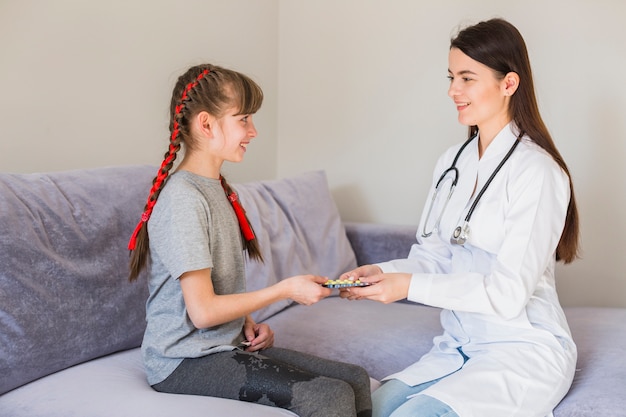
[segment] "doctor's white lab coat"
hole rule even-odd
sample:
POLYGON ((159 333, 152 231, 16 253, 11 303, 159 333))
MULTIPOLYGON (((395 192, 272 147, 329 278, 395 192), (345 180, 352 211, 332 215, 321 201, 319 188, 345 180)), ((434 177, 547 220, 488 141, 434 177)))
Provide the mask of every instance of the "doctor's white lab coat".
MULTIPOLYGON (((555 252, 564 226, 570 194, 568 177, 547 153, 527 138, 523 139, 482 196, 469 222, 470 232, 467 242, 462 246, 449 243, 453 230, 462 223, 473 200, 516 139, 515 125, 508 124, 487 148, 482 158, 478 158, 478 140, 473 140, 462 152, 457 162, 459 173, 458 184, 443 214, 439 228, 429 237, 421 237, 435 184, 444 170, 450 166, 461 145, 450 148, 438 161, 434 171, 433 184, 424 209, 414 244, 408 258, 378 264, 386 272, 412 272, 408 300, 442 308, 441 321, 444 332, 435 338, 432 350, 406 369, 387 378, 396 378, 412 386, 441 377, 447 377, 422 392, 448 404, 462 417, 546 417, 568 391, 573 379, 576 360, 576 349, 555 289, 555 252), (465 364, 458 348, 469 358, 465 364)), ((430 225, 438 216, 449 189, 447 180, 431 213, 430 225)))

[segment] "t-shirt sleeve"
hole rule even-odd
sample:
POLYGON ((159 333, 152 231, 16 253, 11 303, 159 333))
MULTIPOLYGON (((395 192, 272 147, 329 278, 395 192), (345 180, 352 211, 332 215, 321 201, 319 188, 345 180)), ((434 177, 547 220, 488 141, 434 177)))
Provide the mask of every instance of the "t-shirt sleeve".
POLYGON ((162 192, 155 206, 148 224, 149 238, 151 250, 159 259, 171 276, 177 279, 185 272, 209 268, 213 267, 209 241, 210 237, 209 233, 211 217, 209 208, 197 189, 175 187, 174 189, 164 190, 169 192, 162 192))

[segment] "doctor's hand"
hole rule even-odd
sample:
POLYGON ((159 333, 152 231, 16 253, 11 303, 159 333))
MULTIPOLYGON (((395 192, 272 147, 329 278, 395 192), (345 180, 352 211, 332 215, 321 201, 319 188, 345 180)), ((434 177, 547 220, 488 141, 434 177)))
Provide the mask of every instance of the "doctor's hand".
POLYGON ((361 281, 373 284, 373 285, 362 287, 350 287, 341 289, 340 296, 351 300, 367 299, 377 301, 386 304, 401 300, 408 296, 408 291, 411 278, 411 274, 405 273, 379 273, 377 274, 360 277, 361 281))
MULTIPOLYGON (((342 281, 348 280, 353 281, 361 280, 366 277, 382 274, 382 270, 378 266, 369 264, 360 266, 350 271, 348 271, 340 275, 338 279, 342 281)), ((355 299, 357 298, 350 298, 350 294, 347 288, 339 288, 339 294, 341 298, 355 299)))
POLYGON ((374 265, 363 265, 352 270, 344 273, 340 275, 339 280, 357 280, 366 277, 381 274, 382 270, 378 266, 374 265))

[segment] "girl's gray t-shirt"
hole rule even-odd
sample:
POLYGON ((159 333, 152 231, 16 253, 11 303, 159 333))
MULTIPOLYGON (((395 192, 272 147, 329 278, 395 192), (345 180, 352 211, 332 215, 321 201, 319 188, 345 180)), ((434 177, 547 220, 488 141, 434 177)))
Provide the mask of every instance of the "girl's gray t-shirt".
POLYGON ((148 223, 150 250, 149 296, 146 305, 147 324, 142 345, 142 351, 149 384, 153 385, 162 381, 173 372, 183 359, 201 357, 215 352, 231 350, 243 339, 242 332, 244 317, 206 329, 196 329, 187 314, 179 279, 184 272, 210 268, 215 294, 245 293, 245 267, 242 240, 236 216, 219 180, 196 175, 186 171, 179 171, 171 175, 159 196, 148 223))

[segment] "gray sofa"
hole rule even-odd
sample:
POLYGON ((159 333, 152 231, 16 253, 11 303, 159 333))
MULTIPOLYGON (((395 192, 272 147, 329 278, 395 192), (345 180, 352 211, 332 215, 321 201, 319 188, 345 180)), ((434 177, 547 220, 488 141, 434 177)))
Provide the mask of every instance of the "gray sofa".
MULTIPOLYGON (((145 324, 144 306, 147 294, 144 275, 135 283, 127 282, 127 241, 139 217, 155 168, 148 166, 128 166, 41 174, 0 174, 0 416, 118 417, 203 416, 294 416, 284 410, 224 399, 155 393, 146 383, 139 348, 145 324)), ((289 179, 234 184, 258 233, 267 263, 248 265, 248 289, 268 285, 293 273, 312 272, 333 277, 355 265, 406 256, 415 233, 415 227, 341 222, 322 172, 310 172, 289 179)), ((277 334, 275 344, 365 366, 377 387, 377 380, 414 362, 430 348, 432 337, 440 332, 437 309, 405 302, 384 305, 368 301, 351 302, 332 296, 309 308, 284 301, 255 313, 255 319, 269 323, 277 334)), ((577 307, 565 309, 579 352, 578 370, 571 390, 555 411, 555 417, 600 416, 626 416, 626 331, 626 309, 577 307)))

